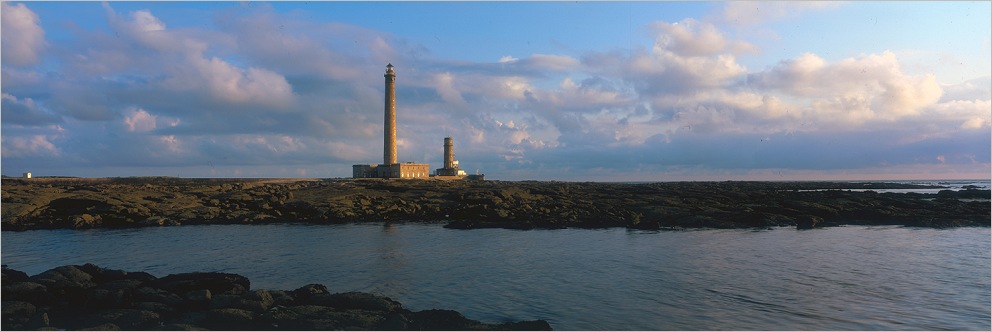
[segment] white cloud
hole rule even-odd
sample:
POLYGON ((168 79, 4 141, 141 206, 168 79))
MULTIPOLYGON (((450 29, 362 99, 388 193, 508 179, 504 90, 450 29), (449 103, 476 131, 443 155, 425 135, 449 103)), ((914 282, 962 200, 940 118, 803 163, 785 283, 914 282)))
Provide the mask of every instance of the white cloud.
POLYGON ((654 48, 667 50, 679 56, 686 57, 702 56, 728 52, 736 54, 745 53, 752 53, 758 51, 755 45, 742 41, 728 41, 715 25, 688 18, 677 23, 657 22, 651 25, 658 33, 654 48))
POLYGON ((29 136, 5 137, 2 141, 3 148, 1 153, 3 158, 19 157, 42 156, 57 156, 61 155, 60 149, 51 142, 49 136, 43 135, 33 135, 29 136))
POLYGON ((216 57, 208 59, 198 56, 193 56, 188 59, 189 67, 179 68, 163 84, 167 89, 197 93, 206 92, 211 99, 226 103, 239 104, 258 104, 281 108, 288 106, 293 100, 292 88, 285 78, 278 73, 266 69, 250 67, 246 70, 236 67, 228 62, 216 57))
POLYGON ((153 154, 157 157, 179 154, 183 152, 183 145, 182 140, 178 138, 174 135, 166 135, 157 137, 158 145, 163 148, 158 150, 153 154))
POLYGON ((455 76, 448 72, 434 74, 434 88, 437 90, 441 97, 445 102, 457 104, 465 104, 465 101, 460 92, 455 87, 455 76))
POLYGON ((158 31, 165 30, 165 24, 147 10, 139 10, 131 13, 132 19, 136 28, 140 31, 146 32, 153 31, 158 31))
POLYGON ((128 132, 147 132, 155 129, 157 125, 156 120, 156 116, 150 114, 145 110, 137 108, 132 108, 128 113, 123 120, 128 132))
POLYGON ((41 51, 46 47, 45 32, 39 24, 39 17, 22 3, 14 5, 4 1, 0 13, 0 21, 2 21, 2 35, 0 41, 2 49, 2 61, 4 65, 24 66, 38 63, 41 51))
POLYGON ((699 89, 725 87, 742 77, 748 70, 737 62, 735 54, 746 51, 753 51, 754 47, 745 42, 728 40, 711 24, 687 19, 677 23, 658 22, 653 25, 658 34, 650 52, 635 51, 628 57, 613 53, 592 54, 583 58, 583 63, 607 76, 618 77, 634 83, 639 93, 644 97, 683 93, 699 89))
POLYGON ((829 63, 815 54, 805 54, 793 59, 783 61, 766 71, 749 75, 748 82, 752 87, 782 92, 792 97, 805 99, 809 101, 811 115, 822 120, 841 119, 848 124, 859 124, 875 119, 891 121, 909 116, 917 116, 922 109, 936 103, 943 92, 933 75, 910 76, 902 72, 899 61, 891 51, 845 59, 835 63, 829 63))
POLYGON ((975 117, 968 120, 961 124, 960 129, 979 129, 989 127, 989 120, 984 118, 979 117, 975 117))

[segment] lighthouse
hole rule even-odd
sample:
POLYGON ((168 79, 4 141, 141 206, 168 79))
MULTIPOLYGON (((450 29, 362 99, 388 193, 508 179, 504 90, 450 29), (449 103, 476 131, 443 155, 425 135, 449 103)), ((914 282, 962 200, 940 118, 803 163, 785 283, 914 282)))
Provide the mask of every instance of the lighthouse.
POLYGON ((384 155, 383 164, 388 165, 397 164, 396 133, 396 103, 395 84, 396 76, 391 63, 386 65, 386 71, 384 75, 385 81, 384 133, 384 155))
POLYGON ((397 155, 397 146, 396 85, 396 76, 393 65, 389 63, 386 67, 386 71, 384 75, 385 91, 384 98, 383 163, 376 165, 363 164, 353 165, 353 178, 381 178, 422 179, 430 178, 430 165, 411 162, 399 163, 397 155))

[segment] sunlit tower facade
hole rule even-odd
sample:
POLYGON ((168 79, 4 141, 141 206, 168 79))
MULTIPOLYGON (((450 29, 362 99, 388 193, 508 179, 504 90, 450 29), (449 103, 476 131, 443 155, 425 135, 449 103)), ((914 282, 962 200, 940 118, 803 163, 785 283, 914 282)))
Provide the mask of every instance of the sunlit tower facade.
POLYGON ((384 118, 384 155, 383 164, 388 165, 398 164, 396 142, 396 100, 395 85, 396 75, 391 64, 387 64, 386 71, 384 75, 385 81, 385 95, 384 118))

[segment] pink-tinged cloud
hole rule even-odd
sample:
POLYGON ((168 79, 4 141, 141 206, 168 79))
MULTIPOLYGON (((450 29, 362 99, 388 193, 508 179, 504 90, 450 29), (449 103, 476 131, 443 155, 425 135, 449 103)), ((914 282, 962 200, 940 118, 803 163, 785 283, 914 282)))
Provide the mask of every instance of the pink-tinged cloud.
POLYGON ((740 54, 745 53, 754 53, 758 51, 757 47, 747 42, 728 40, 718 28, 711 23, 703 22, 688 18, 681 21, 672 23, 662 22, 657 22, 651 25, 657 32, 655 48, 659 50, 666 50, 682 57, 694 57, 724 53, 740 54))
POLYGON ((935 104, 942 96, 942 89, 933 75, 908 75, 903 72, 899 61, 894 53, 886 51, 881 54, 869 54, 830 63, 814 54, 805 54, 793 59, 783 61, 767 71, 748 75, 748 84, 753 87, 783 94, 792 98, 809 101, 803 111, 807 116, 818 121, 831 122, 846 125, 860 125, 873 120, 892 121, 907 117, 918 116, 921 110, 935 104))
POLYGON ((39 60, 40 54, 47 44, 45 40, 45 32, 39 24, 39 17, 22 3, 14 5, 4 1, 0 13, 0 23, 2 30, 0 38, 0 48, 2 48, 2 62, 6 65, 24 66, 36 64, 39 60))
POLYGON ((133 109, 125 117, 123 121, 127 128, 127 131, 132 132, 145 132, 153 130, 156 128, 156 117, 141 109, 133 109))
POLYGON ((2 144, 2 156, 5 158, 17 157, 58 156, 62 154, 61 150, 57 146, 51 142, 51 137, 44 135, 31 135, 33 136, 10 137, 4 137, 2 144))

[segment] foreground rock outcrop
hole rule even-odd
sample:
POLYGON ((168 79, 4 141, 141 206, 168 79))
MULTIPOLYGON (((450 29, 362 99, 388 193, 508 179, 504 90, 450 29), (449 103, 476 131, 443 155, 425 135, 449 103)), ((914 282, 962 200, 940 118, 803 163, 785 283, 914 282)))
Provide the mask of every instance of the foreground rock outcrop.
POLYGON ((610 183, 392 180, 113 178, 93 179, 2 179, 2 230, 162 226, 195 224, 296 222, 317 223, 344 223, 378 221, 445 222, 449 228, 501 228, 624 227, 642 229, 690 228, 740 228, 786 226, 805 228, 850 224, 933 227, 990 226, 990 190, 942 191, 938 194, 882 193, 871 191, 850 191, 852 185, 865 189, 919 188, 924 186, 886 183, 780 182, 681 182, 634 184, 610 183))
POLYGON ((330 293, 325 286, 318 284, 307 285, 292 291, 252 290, 248 279, 240 275, 225 273, 183 273, 157 278, 147 273, 106 269, 91 264, 60 266, 31 277, 22 272, 2 267, 2 330, 62 329, 75 330, 397 330, 551 330, 551 326, 544 320, 487 324, 466 318, 456 311, 435 309, 414 312, 403 308, 401 304, 387 297, 358 292, 330 293))

